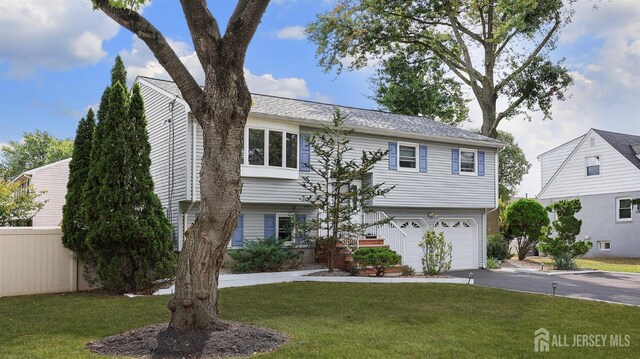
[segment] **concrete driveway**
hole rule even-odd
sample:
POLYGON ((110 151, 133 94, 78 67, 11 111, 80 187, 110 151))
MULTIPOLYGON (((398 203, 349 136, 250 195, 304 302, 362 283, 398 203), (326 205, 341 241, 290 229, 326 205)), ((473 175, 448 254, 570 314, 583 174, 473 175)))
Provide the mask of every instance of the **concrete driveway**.
POLYGON ((459 271, 449 272, 450 276, 468 278, 469 272, 473 272, 473 276, 476 285, 529 292, 550 294, 553 292, 552 283, 557 282, 556 295, 607 301, 640 306, 640 274, 630 274, 603 272, 579 274, 547 275, 486 270, 479 269, 471 271, 459 271))

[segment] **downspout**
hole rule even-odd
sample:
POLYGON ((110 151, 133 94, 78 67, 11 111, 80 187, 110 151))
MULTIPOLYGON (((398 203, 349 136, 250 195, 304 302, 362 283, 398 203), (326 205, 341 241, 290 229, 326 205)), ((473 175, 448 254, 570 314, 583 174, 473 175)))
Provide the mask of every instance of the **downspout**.
POLYGON ((492 208, 485 209, 483 215, 483 226, 485 235, 483 249, 483 260, 482 267, 486 270, 487 254, 488 231, 487 226, 487 214, 494 211, 499 209, 499 153, 504 150, 505 146, 496 151, 495 156, 495 163, 494 188, 495 193, 494 200, 494 207, 492 208))
MULTIPOLYGON (((181 239, 186 229, 186 225, 188 217, 188 214, 194 206, 196 201, 195 197, 196 185, 196 156, 197 122, 192 116, 188 116, 191 120, 192 129, 191 130, 192 134, 191 139, 191 150, 192 148, 191 157, 191 195, 189 207, 183 212, 183 225, 181 239)), ((179 244, 179 250, 182 246, 182 240, 179 244)))

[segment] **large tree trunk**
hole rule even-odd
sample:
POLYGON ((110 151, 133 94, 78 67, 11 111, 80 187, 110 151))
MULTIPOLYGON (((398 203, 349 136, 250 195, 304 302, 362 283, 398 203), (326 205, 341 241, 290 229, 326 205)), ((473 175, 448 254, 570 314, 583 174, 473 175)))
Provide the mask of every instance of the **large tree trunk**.
POLYGON ((213 71, 205 83, 206 102, 202 113, 193 112, 203 129, 204 152, 200 175, 201 211, 193 224, 185 234, 185 239, 179 261, 176 279, 176 291, 168 306, 172 313, 169 327, 179 329, 205 329, 224 330, 228 326, 218 317, 218 284, 219 270, 227 247, 237 223, 240 211, 240 195, 241 191, 240 164, 245 122, 251 106, 251 97, 246 85, 241 66, 233 71, 213 71), (229 77, 219 78, 225 75, 229 77))

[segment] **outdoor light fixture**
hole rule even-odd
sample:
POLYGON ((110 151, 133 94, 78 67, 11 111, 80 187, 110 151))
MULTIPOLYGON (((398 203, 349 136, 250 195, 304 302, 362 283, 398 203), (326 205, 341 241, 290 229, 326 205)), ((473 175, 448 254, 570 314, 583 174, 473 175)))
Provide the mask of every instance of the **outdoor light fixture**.
POLYGON ((470 283, 473 278, 473 272, 469 272, 468 280, 468 284, 470 284, 470 283))
POLYGON ((434 218, 436 217, 436 213, 432 211, 433 212, 429 212, 428 215, 429 218, 434 218))
POLYGON ((553 291, 553 295, 555 296, 557 285, 559 283, 555 282, 552 282, 553 291))

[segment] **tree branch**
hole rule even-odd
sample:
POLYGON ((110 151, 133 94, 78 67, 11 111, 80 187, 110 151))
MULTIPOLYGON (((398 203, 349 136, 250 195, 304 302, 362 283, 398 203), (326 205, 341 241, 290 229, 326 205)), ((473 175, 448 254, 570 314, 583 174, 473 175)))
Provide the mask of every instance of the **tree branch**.
POLYGON ((244 63, 244 57, 249 44, 253 36, 270 1, 271 0, 239 0, 230 18, 223 38, 224 46, 226 51, 233 51, 235 55, 234 57, 242 63, 244 63))
POLYGON ((189 72, 158 29, 154 27, 151 23, 138 13, 130 9, 118 8, 114 7, 109 4, 109 0, 95 0, 94 5, 119 24, 127 29, 143 40, 163 67, 174 81, 192 110, 196 110, 202 106, 204 92, 189 72))
POLYGON ((498 123, 503 119, 507 117, 525 101, 529 96, 529 94, 525 94, 520 97, 515 101, 506 109, 498 114, 495 120, 493 125, 492 123, 492 128, 497 128, 498 123))
POLYGON ((559 27, 561 22, 559 13, 556 13, 555 22, 553 26, 549 31, 545 37, 536 48, 528 57, 526 61, 524 62, 515 70, 508 76, 501 81, 496 87, 495 91, 499 92, 502 88, 516 77, 529 66, 534 59, 544 47, 548 42, 559 27))
POLYGON ((219 51, 219 42, 221 38, 219 27, 217 21, 210 12, 206 4, 206 0, 180 0, 185 18, 187 22, 197 55, 203 67, 207 67, 211 62, 210 57, 219 51))
POLYGON ((478 81, 481 76, 477 76, 476 71, 473 67, 471 57, 465 42, 461 35, 457 26, 457 20, 450 12, 449 18, 455 36, 463 52, 465 60, 466 71, 469 76, 470 85, 476 96, 480 96, 480 89, 478 86, 478 81))
POLYGON ((507 36, 507 37, 502 43, 496 51, 495 53, 495 57, 498 58, 503 50, 506 46, 519 32, 517 29, 507 36))

